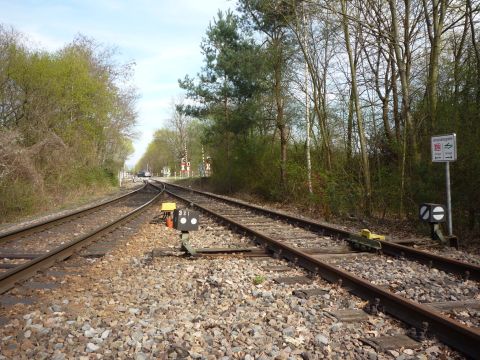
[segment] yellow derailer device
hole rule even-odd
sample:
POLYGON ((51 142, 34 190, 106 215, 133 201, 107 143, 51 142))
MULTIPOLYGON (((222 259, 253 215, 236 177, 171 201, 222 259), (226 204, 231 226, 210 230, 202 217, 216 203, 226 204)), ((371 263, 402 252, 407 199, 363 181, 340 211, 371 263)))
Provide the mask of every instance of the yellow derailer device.
POLYGON ((360 251, 372 251, 376 252, 381 250, 382 246, 379 240, 385 240, 385 236, 372 233, 367 229, 362 229, 359 235, 351 234, 349 238, 346 239, 353 248, 360 251))
POLYGON ((370 231, 371 230, 366 229, 362 229, 360 232, 360 236, 364 237, 371 240, 385 240, 385 236, 383 235, 375 234, 370 231))

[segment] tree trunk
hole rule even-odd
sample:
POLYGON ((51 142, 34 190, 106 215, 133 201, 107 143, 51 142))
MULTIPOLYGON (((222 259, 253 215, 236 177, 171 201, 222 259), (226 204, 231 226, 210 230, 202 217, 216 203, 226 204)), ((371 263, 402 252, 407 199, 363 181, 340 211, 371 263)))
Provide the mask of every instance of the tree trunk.
POLYGON ((331 168, 331 154, 330 141, 326 119, 326 114, 324 102, 324 96, 326 95, 320 93, 318 85, 314 82, 313 90, 314 104, 314 110, 318 118, 318 122, 320 131, 321 139, 321 146, 323 153, 325 164, 327 169, 330 170, 331 168))
POLYGON ((353 148, 352 141, 353 143, 353 122, 354 100, 353 93, 354 92, 350 91, 350 94, 348 106, 347 132, 347 143, 346 147, 347 157, 347 163, 348 161, 349 163, 352 158, 353 148))
POLYGON ((284 101, 282 91, 282 66, 280 62, 281 56, 277 57, 274 67, 274 77, 275 81, 274 86, 274 90, 276 106, 276 125, 279 130, 280 140, 280 150, 281 154, 280 165, 280 177, 281 185, 284 189, 286 186, 286 174, 287 152, 287 146, 288 142, 287 135, 287 128, 285 123, 284 114, 284 101))
POLYGON ((350 43, 350 40, 346 10, 346 0, 341 0, 343 20, 343 29, 345 38, 347 54, 349 59, 351 78, 351 89, 354 101, 355 111, 357 118, 357 124, 360 144, 361 158, 364 178, 365 204, 365 208, 367 216, 371 216, 371 207, 372 205, 371 200, 372 196, 371 189, 371 180, 368 156, 366 146, 366 141, 363 123, 363 119, 357 85, 356 72, 356 68, 350 43))
POLYGON ((467 0, 467 4, 469 16, 470 29, 472 41, 473 48, 476 60, 476 66, 477 70, 476 83, 477 86, 476 103, 477 108, 480 112, 480 48, 477 41, 476 36, 474 13, 472 7, 471 0, 467 0))
POLYGON ((397 82, 397 73, 395 63, 393 46, 389 45, 390 51, 391 73, 392 73, 391 78, 392 89, 393 107, 393 113, 395 128, 395 134, 396 142, 400 144, 401 138, 401 125, 399 113, 399 100, 397 82))
MULTIPOLYGON (((310 125, 310 102, 309 93, 308 70, 308 55, 307 32, 307 21, 305 11, 303 11, 303 21, 304 37, 305 57, 304 72, 305 94, 305 111, 306 133, 306 155, 307 177, 308 192, 313 195, 312 181, 311 177, 312 173, 311 159, 310 148, 310 132, 311 134, 310 125)), ((302 10, 305 10, 304 6, 302 10)))
POLYGON ((228 184, 228 192, 232 194, 232 177, 231 172, 232 174, 231 167, 232 165, 230 159, 230 134, 229 127, 228 106, 228 98, 226 95, 224 98, 224 115, 226 130, 226 156, 227 162, 228 184))
POLYGON ((427 4, 427 0, 423 0, 423 5, 428 34, 431 46, 429 59, 429 63, 427 85, 427 98, 430 122, 430 132, 434 131, 436 124, 436 119, 438 99, 438 94, 439 62, 441 40, 444 24, 444 20, 447 9, 447 0, 432 0, 432 17, 430 17, 427 4))
POLYGON ((323 70, 322 83, 323 86, 321 94, 321 98, 322 116, 319 120, 322 126, 324 135, 323 138, 324 139, 323 143, 325 154, 327 169, 330 170, 332 169, 332 156, 331 141, 330 134, 327 122, 327 110, 326 101, 327 93, 326 82, 328 62, 327 59, 327 50, 328 52, 327 45, 324 50, 325 52, 324 66, 323 70))
POLYGON ((308 67, 305 62, 304 76, 305 80, 305 110, 306 132, 306 156, 307 174, 307 178, 308 190, 311 195, 313 192, 311 175, 312 173, 311 159, 310 148, 310 131, 311 133, 310 126, 310 103, 308 87, 308 76, 307 78, 308 71, 308 67))
MULTIPOLYGON (((403 52, 400 46, 397 13, 395 0, 388 0, 392 18, 392 39, 394 51, 400 77, 402 100, 402 115, 406 129, 406 135, 409 141, 409 145, 411 149, 412 160, 414 164, 418 164, 420 159, 413 124, 410 108, 410 83, 409 79, 410 75, 408 62, 411 61, 411 56, 409 42, 409 36, 406 34, 404 41, 403 40, 404 46, 403 52)), ((409 26, 410 0, 405 0, 405 7, 406 10, 404 27, 407 34, 409 26)))
POLYGON ((460 64, 468 30, 469 17, 468 16, 468 6, 466 6, 465 21, 463 31, 460 42, 458 45, 455 42, 454 51, 454 70, 453 74, 454 82, 454 128, 456 128, 459 123, 460 119, 460 106, 459 102, 460 84, 459 76, 461 64, 460 64))
POLYGON ((296 26, 294 31, 301 49, 304 56, 306 69, 309 72, 312 83, 313 98, 315 115, 317 116, 321 137, 321 146, 323 159, 327 169, 331 171, 332 161, 332 152, 330 134, 327 120, 326 101, 326 83, 327 71, 329 60, 329 49, 328 45, 330 32, 328 30, 325 35, 325 45, 322 49, 323 53, 323 70, 321 74, 319 68, 314 61, 315 56, 320 57, 315 41, 312 41, 312 51, 313 55, 310 55, 309 46, 307 39, 307 30, 306 26, 307 22, 305 18, 305 7, 303 7, 303 20, 301 26, 297 15, 296 20, 296 26), (303 32, 300 37, 301 27, 303 27, 303 32))
POLYGON ((436 120, 438 97, 438 93, 437 88, 439 72, 438 66, 440 49, 439 48, 440 44, 436 39, 432 46, 430 55, 429 70, 427 85, 428 100, 430 120, 430 133, 433 133, 436 125, 436 120))

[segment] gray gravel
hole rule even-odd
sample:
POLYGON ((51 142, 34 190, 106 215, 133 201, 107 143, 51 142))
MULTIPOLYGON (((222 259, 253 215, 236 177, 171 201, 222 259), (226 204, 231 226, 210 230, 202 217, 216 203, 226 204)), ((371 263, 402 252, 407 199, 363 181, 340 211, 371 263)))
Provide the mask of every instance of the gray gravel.
MULTIPOLYGON (((287 272, 278 273, 266 271, 264 266, 287 265, 282 261, 266 258, 227 257, 192 260, 180 257, 163 257, 151 258, 148 254, 154 248, 179 246, 179 233, 160 224, 146 224, 138 234, 121 248, 102 259, 93 262, 90 268, 82 270, 81 276, 65 276, 63 285, 50 291, 31 291, 40 300, 32 305, 20 305, 0 310, 0 316, 8 318, 8 323, 0 329, 0 359, 97 359, 181 359, 384 359, 401 359, 462 358, 458 354, 433 340, 424 341, 420 349, 402 349, 381 353, 360 342, 359 338, 405 333, 406 329, 396 321, 381 314, 361 323, 341 323, 327 312, 338 309, 362 307, 366 304, 343 289, 317 278, 312 285, 285 285, 272 281, 277 277, 305 275, 301 270, 292 268, 287 272), (292 296, 293 289, 322 288, 326 292, 318 297, 302 299, 292 296)), ((239 235, 223 235, 220 228, 214 236, 211 228, 192 234, 192 243, 204 247, 226 245, 242 247, 250 243, 239 235)))
MULTIPOLYGON (((412 300, 422 303, 428 303, 454 301, 476 300, 480 301, 480 287, 478 282, 474 281, 465 281, 451 274, 446 273, 435 268, 430 268, 426 266, 412 261, 397 259, 386 256, 378 256, 373 258, 369 258, 365 261, 353 261, 350 259, 334 259, 329 262, 338 267, 359 275, 376 285, 385 286, 389 290, 397 294, 412 300)), ((462 315, 457 318, 466 325, 480 327, 480 312, 475 310, 469 311, 459 311, 455 312, 462 315)))
MULTIPOLYGON (((474 254, 467 252, 463 250, 457 250, 453 248, 447 248, 441 249, 431 249, 426 251, 442 256, 448 257, 454 259, 464 262, 470 263, 475 265, 480 266, 480 254, 474 254)), ((477 251, 478 253, 478 248, 477 251)))

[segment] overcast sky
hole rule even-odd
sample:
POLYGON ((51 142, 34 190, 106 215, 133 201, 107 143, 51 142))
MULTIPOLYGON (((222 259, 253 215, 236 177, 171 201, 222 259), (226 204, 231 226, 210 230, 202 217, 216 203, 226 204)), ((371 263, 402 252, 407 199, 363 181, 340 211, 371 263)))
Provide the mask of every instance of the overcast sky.
POLYGON ((235 3, 231 0, 89 0, 0 0, 0 24, 11 25, 30 39, 37 47, 53 51, 72 41, 76 34, 82 34, 96 39, 98 42, 118 48, 118 62, 136 61, 134 82, 141 95, 137 108, 139 113, 137 130, 140 136, 134 143, 135 152, 126 163, 130 166, 134 164, 141 156, 152 138, 153 132, 161 127, 170 114, 172 101, 182 94, 176 81, 188 74, 194 75, 200 70, 202 59, 199 46, 209 24, 219 9, 224 10, 234 7, 235 3))

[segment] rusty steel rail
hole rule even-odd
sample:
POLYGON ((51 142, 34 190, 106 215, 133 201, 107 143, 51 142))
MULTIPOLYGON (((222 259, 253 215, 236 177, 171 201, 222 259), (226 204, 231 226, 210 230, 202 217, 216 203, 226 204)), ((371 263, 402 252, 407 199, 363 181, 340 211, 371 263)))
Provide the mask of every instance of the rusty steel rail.
MULTIPOLYGON (((86 234, 74 239, 70 242, 26 263, 20 265, 0 275, 0 294, 5 292, 14 287, 17 283, 21 282, 34 275, 39 271, 47 268, 62 260, 66 259, 98 238, 136 217, 154 203, 161 196, 162 192, 161 190, 154 198, 126 214, 86 234)), ((154 187, 158 189, 155 185, 154 187)))
MULTIPOLYGON (((382 253, 397 257, 403 257, 459 276, 473 280, 480 281, 480 266, 437 255, 402 245, 386 241, 379 240, 382 247, 382 253)), ((189 191, 231 203, 247 209, 254 210, 268 216, 272 216, 278 219, 319 232, 323 235, 326 235, 345 240, 357 235, 348 231, 314 220, 300 217, 296 217, 282 212, 267 209, 241 201, 232 199, 215 194, 182 187, 177 185, 167 184, 167 186, 171 186, 185 191, 189 191)))
POLYGON ((67 214, 56 216, 50 219, 37 223, 32 224, 12 230, 3 232, 0 232, 0 242, 14 239, 28 235, 33 233, 38 232, 64 222, 68 220, 83 216, 98 210, 100 208, 117 202, 139 192, 144 189, 149 184, 146 184, 138 189, 137 189, 115 198, 90 207, 85 209, 79 210, 74 211, 67 214))
POLYGON ((295 248, 266 235, 207 208, 193 202, 167 190, 165 191, 171 195, 194 206, 200 210, 226 222, 239 231, 247 233, 258 242, 262 242, 271 252, 294 263, 323 278, 330 282, 340 284, 350 292, 369 302, 380 304, 385 312, 418 329, 422 329, 425 323, 429 324, 427 333, 435 336, 441 341, 474 359, 480 359, 478 348, 480 341, 480 330, 476 328, 470 328, 428 307, 397 295, 386 290, 350 273, 323 262, 295 248))

